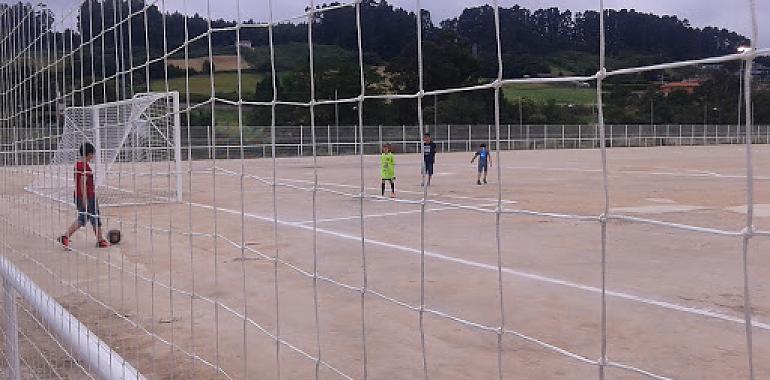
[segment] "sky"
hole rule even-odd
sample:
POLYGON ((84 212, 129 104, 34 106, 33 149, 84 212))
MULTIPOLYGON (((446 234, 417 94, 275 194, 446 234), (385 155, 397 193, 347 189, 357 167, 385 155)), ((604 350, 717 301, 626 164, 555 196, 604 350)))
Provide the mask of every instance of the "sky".
MULTIPOLYGON (((751 35, 749 0, 605 0, 605 7, 618 9, 625 8, 662 15, 674 15, 688 19, 693 27, 714 26, 727 28, 747 36, 751 35)), ((166 9, 182 10, 185 5, 189 11, 198 11, 205 16, 208 8, 214 18, 236 19, 239 6, 242 19, 267 20, 268 0, 165 0, 166 9)), ((510 7, 517 4, 530 9, 553 7, 575 11, 594 10, 598 8, 599 0, 499 0, 499 4, 504 7, 510 7)), ((430 11, 435 23, 441 20, 459 15, 464 8, 487 4, 492 1, 470 0, 421 0, 421 6, 430 11)), ((310 4, 310 0, 272 0, 274 19, 284 19, 302 14, 305 7, 310 4)), ((759 37, 757 42, 759 47, 770 47, 770 1, 757 1, 757 13, 759 24, 759 37)), ((78 0, 42 0, 58 13, 64 9, 69 10, 78 4, 78 0)), ((390 0, 392 4, 411 10, 415 9, 416 0, 390 0)), ((330 0, 314 0, 316 5, 330 0)), ((75 16, 70 13, 72 20, 75 16)))

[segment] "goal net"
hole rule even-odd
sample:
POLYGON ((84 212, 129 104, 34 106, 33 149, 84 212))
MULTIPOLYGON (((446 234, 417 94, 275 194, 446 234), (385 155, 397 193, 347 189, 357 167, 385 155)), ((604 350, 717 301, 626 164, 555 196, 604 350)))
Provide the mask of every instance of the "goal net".
POLYGON ((60 136, 49 164, 34 175, 34 180, 26 189, 36 194, 61 202, 71 202, 75 188, 73 166, 80 158, 80 147, 87 142, 95 146, 96 154, 91 166, 94 171, 94 179, 100 204, 104 206, 174 202, 181 200, 180 163, 181 165, 178 93, 174 92, 136 94, 132 99, 83 107, 68 107, 63 112, 63 132, 60 136))

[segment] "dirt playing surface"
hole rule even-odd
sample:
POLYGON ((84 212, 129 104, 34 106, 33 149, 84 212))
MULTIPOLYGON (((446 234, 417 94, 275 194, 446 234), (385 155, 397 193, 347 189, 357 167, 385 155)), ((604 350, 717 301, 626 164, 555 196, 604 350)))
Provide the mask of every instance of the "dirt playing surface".
MULTIPOLYGON (((423 342, 428 375, 432 379, 498 379, 498 351, 504 379, 598 379, 601 344, 602 229, 597 217, 605 211, 599 150, 506 151, 502 155, 502 213, 497 234, 498 160, 494 155, 488 184, 478 187, 470 153, 439 154, 422 224, 419 155, 396 155, 397 201, 357 196, 362 182, 359 156, 317 158, 319 191, 313 197, 313 158, 278 158, 276 172, 280 182, 273 198, 272 159, 185 162, 184 203, 104 209, 108 228, 121 228, 124 242, 110 249, 95 249, 93 235, 82 230, 73 237, 73 251, 67 253, 53 243, 75 216, 70 205, 49 202, 23 191, 31 168, 0 168, 2 252, 149 378, 230 378, 277 379, 325 379, 424 379, 423 342), (498 274, 498 245, 503 299, 501 304, 498 274), (498 342, 497 329, 502 325, 506 332, 498 342), (527 211, 558 214, 551 216, 534 215, 527 211), (577 215, 585 218, 563 218, 558 215, 577 215), (283 342, 276 350, 275 335, 283 342)), ((606 339, 608 360, 664 377, 680 379, 748 379, 741 232, 746 226, 745 150, 742 146, 615 148, 608 151, 610 213, 668 222, 668 226, 612 219, 607 224, 606 270, 607 306, 606 339), (681 225, 703 227, 693 232, 681 225)), ((770 378, 770 265, 768 237, 757 236, 749 241, 749 284, 754 322, 752 329, 755 378, 770 378)), ((770 146, 755 146, 755 225, 758 230, 770 231, 770 146)), ((365 193, 379 196, 379 156, 364 156, 365 193)), ((643 379, 642 375, 616 367, 607 368, 607 379, 643 379)))

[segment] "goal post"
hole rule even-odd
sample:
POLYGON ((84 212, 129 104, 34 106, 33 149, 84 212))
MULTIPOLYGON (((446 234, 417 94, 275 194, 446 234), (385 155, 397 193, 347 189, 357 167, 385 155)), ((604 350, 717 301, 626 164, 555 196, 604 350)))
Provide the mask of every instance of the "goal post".
POLYGON ((81 107, 67 107, 63 114, 63 130, 57 141, 52 157, 46 166, 39 168, 27 190, 41 196, 62 202, 72 202, 75 186, 73 172, 74 165, 80 158, 80 147, 85 143, 91 143, 97 151, 91 164, 97 195, 102 206, 115 206, 139 204, 179 202, 182 198, 181 161, 181 136, 178 92, 139 93, 130 99, 81 107))

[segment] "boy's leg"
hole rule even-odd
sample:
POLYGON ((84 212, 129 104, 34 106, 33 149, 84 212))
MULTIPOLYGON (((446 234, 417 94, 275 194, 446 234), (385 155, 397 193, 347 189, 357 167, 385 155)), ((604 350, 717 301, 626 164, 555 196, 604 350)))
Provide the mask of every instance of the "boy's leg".
POLYGON ((391 193, 391 195, 394 196, 395 194, 395 188, 394 181, 392 178, 390 181, 391 193))
POLYGON ((75 203, 78 214, 76 220, 70 225, 65 234, 57 239, 60 244, 62 244, 65 249, 69 250, 70 243, 69 239, 78 229, 86 224, 87 219, 85 213, 85 208, 82 201, 81 202, 79 198, 75 198, 75 203))
POLYGON ((88 219, 87 214, 87 210, 85 206, 80 198, 76 198, 75 201, 76 209, 78 213, 76 220, 72 223, 66 232, 64 236, 68 238, 72 236, 79 228, 86 225, 88 219))
POLYGON ((94 227, 94 231, 96 236, 99 242, 100 241, 105 240, 103 236, 102 230, 101 226, 96 226, 98 227, 94 227))
POLYGON ((487 176, 488 172, 488 168, 485 164, 484 171, 484 176, 483 180, 486 185, 487 182, 487 176))
POLYGON ((81 226, 81 225, 79 220, 75 220, 70 226, 67 230, 64 236, 68 238, 72 236, 81 226))
POLYGON ((385 179, 381 180, 381 195, 384 196, 385 190, 385 180, 383 180, 385 179))
POLYGON ((102 233, 102 223, 98 206, 96 199, 89 199, 88 203, 89 213, 88 217, 93 227, 94 233, 96 237, 98 242, 105 240, 102 233))

